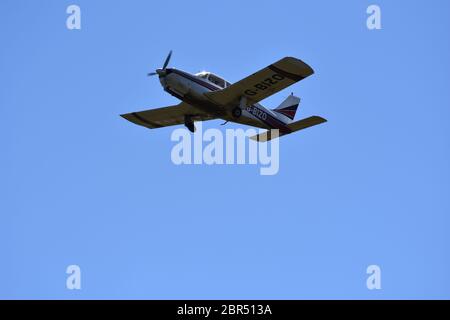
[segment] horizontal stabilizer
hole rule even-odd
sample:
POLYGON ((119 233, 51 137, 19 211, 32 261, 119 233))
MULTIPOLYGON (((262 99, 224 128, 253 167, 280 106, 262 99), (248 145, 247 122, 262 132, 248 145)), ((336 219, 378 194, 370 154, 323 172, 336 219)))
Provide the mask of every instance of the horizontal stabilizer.
POLYGON ((279 134, 272 137, 271 130, 269 130, 260 134, 250 137, 250 139, 260 142, 266 142, 278 137, 292 133, 301 130, 320 124, 326 122, 327 120, 321 117, 317 116, 311 116, 311 117, 300 120, 287 125, 288 128, 292 130, 291 132, 287 133, 285 133, 279 132, 279 134))

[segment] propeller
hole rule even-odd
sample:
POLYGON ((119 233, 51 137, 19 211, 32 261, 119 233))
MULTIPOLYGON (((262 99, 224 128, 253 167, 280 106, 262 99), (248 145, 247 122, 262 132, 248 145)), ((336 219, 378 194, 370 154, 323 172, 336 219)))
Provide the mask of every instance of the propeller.
POLYGON ((165 75, 165 71, 170 61, 172 54, 172 50, 171 50, 168 55, 165 61, 164 62, 162 69, 158 69, 154 72, 148 73, 148 76, 154 76, 156 75, 163 76, 165 75))

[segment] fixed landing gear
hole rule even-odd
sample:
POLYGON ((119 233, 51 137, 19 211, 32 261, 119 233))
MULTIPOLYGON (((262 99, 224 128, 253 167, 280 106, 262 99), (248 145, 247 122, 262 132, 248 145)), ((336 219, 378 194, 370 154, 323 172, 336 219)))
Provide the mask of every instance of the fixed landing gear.
POLYGON ((247 98, 244 96, 243 95, 240 99, 240 101, 239 106, 235 107, 232 111, 232 116, 235 118, 239 118, 242 114, 242 110, 246 108, 247 104, 247 98))
POLYGON ((189 130, 190 132, 194 133, 196 129, 193 121, 191 117, 192 116, 186 115, 185 115, 184 119, 185 125, 189 130))
POLYGON ((235 107, 232 111, 232 116, 235 118, 239 118, 242 114, 242 109, 239 107, 235 107))

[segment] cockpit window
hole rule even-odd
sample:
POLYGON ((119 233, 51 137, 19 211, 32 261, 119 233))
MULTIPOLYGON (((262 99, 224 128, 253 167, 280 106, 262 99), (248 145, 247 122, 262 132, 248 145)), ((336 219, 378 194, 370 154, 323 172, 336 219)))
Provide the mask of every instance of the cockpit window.
POLYGON ((209 72, 202 71, 202 72, 196 74, 196 76, 201 77, 199 78, 205 79, 212 83, 216 84, 216 85, 222 87, 220 88, 225 88, 231 85, 230 83, 219 77, 209 72))
POLYGON ((225 81, 222 79, 212 74, 209 74, 209 81, 217 85, 222 88, 225 88, 225 81))

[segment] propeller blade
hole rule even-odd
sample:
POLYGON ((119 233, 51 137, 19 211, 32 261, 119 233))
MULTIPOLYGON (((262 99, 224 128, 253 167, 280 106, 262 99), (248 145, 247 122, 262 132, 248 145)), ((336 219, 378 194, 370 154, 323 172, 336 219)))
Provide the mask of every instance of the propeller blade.
POLYGON ((168 55, 163 65, 163 68, 161 69, 165 70, 168 65, 171 58, 172 52, 172 50, 171 50, 168 55))
POLYGON ((161 69, 157 69, 156 72, 151 72, 146 75, 148 76, 153 76, 157 75, 161 77, 166 75, 165 69, 166 69, 170 61, 172 53, 172 50, 171 50, 168 55, 163 65, 163 68, 161 69))

